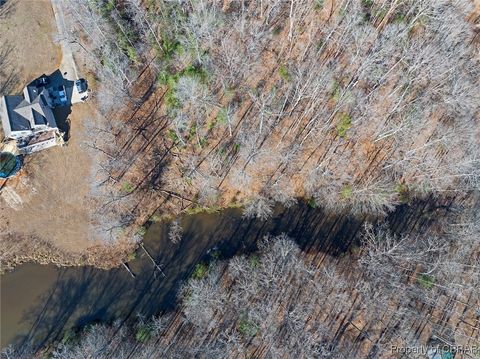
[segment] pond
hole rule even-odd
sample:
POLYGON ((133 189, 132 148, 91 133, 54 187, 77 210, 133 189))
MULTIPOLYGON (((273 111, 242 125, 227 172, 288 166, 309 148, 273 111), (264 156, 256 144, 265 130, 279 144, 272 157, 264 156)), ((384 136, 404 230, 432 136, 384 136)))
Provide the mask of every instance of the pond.
MULTIPOLYGON (((173 309, 176 302, 176 294, 183 281, 190 276, 197 263, 208 260, 219 253, 221 259, 240 253, 254 250, 257 240, 268 234, 286 233, 297 241, 302 248, 317 253, 328 252, 334 255, 346 252, 351 243, 355 241, 362 226, 362 220, 340 215, 330 215, 301 203, 289 209, 277 207, 272 219, 266 222, 244 219, 239 209, 228 209, 216 214, 197 214, 180 218, 184 233, 182 241, 178 244, 171 243, 168 238, 168 224, 158 223, 152 225, 145 236, 144 246, 163 270, 165 277, 160 274, 146 254, 140 248, 137 257, 128 264, 135 275, 134 279, 123 267, 107 270, 88 267, 59 268, 52 265, 25 264, 1 277, 1 347, 12 344, 37 348, 53 340, 61 339, 66 330, 97 321, 108 322, 118 319, 125 321, 135 320, 138 314, 149 317, 160 312, 173 309)), ((392 227, 403 228, 408 218, 418 222, 418 215, 411 215, 412 207, 402 206, 388 218, 392 227)), ((425 210, 425 206, 415 206, 415 212, 425 210)))

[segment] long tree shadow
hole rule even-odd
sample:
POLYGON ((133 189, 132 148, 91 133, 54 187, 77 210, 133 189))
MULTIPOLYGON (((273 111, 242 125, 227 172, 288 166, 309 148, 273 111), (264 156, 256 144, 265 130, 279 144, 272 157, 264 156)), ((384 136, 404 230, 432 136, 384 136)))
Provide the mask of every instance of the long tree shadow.
MULTIPOLYGON (((19 76, 19 72, 15 64, 14 45, 9 42, 3 42, 0 37, 0 96, 8 94, 13 91, 18 87, 19 76)), ((0 6, 0 20, 4 6, 9 6, 5 4, 6 5, 0 6)))
MULTIPOLYGON (((68 328, 79 328, 96 321, 109 322, 119 318, 125 322, 133 321, 138 314, 148 317, 163 311, 171 310, 175 307, 178 288, 191 274, 197 263, 215 258, 229 258, 239 253, 247 253, 255 249, 259 239, 268 234, 285 233, 296 240, 303 250, 328 252, 333 255, 343 254, 359 237, 359 231, 365 218, 356 218, 346 215, 333 215, 301 203, 289 209, 278 207, 272 220, 266 222, 242 218, 240 209, 229 209, 216 214, 201 214, 183 217, 181 221, 184 228, 184 235, 180 244, 173 244, 168 239, 168 223, 158 223, 151 226, 145 238, 145 247, 158 264, 162 265, 166 277, 163 277, 143 250, 139 248, 137 258, 128 265, 136 275, 134 279, 123 267, 107 271, 88 267, 56 270, 56 276, 45 283, 44 295, 33 299, 20 320, 29 326, 28 332, 18 333, 10 342, 24 348, 32 347, 36 349, 49 342, 60 339, 68 328)), ((404 232, 420 226, 426 227, 434 220, 438 211, 448 210, 448 204, 437 205, 430 201, 418 201, 411 205, 401 206, 386 219, 393 231, 404 232)), ((22 296, 14 288, 1 288, 11 292, 7 295, 22 296)))
POLYGON ((0 0, 0 20, 1 20, 13 15, 16 9, 17 1, 18 0, 0 0))

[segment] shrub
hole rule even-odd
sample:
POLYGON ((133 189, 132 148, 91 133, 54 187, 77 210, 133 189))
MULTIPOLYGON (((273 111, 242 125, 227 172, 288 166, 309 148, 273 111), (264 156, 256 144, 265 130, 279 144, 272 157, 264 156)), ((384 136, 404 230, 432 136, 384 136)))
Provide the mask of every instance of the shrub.
POLYGON ((315 209, 316 208, 319 206, 317 204, 314 197, 313 196, 309 198, 307 202, 308 206, 315 209))
POLYGON ((353 191, 353 187, 350 185, 348 184, 343 186, 340 192, 341 197, 344 199, 348 199, 352 197, 353 191))
POLYGON ((99 13, 101 14, 101 16, 107 19, 110 15, 110 13, 114 10, 115 6, 115 0, 101 1, 95 0, 93 1, 92 1, 90 6, 93 6, 97 8, 99 13))
POLYGON ((284 28, 280 25, 276 25, 273 29, 272 31, 273 35, 279 35, 283 29, 284 28))
POLYGON ((169 129, 167 133, 167 137, 175 143, 178 142, 179 139, 177 134, 176 134, 175 130, 171 129, 169 129))
POLYGON ((371 8, 372 7, 374 3, 373 4, 373 0, 362 0, 362 5, 367 8, 371 8))
POLYGON ((208 265, 207 265, 204 263, 198 263, 195 267, 194 272, 193 270, 192 278, 197 279, 202 279, 206 277, 208 273, 208 265))
POLYGON ((178 79, 176 74, 173 74, 168 71, 162 71, 158 73, 157 77, 157 81, 159 85, 164 86, 168 86, 169 88, 173 88, 176 83, 178 79))
POLYGON ((152 222, 157 223, 155 222, 160 222, 162 220, 162 216, 158 215, 159 214, 155 214, 153 215, 148 219, 152 222))
POLYGON ((281 65, 278 70, 279 75, 283 80, 288 81, 290 80, 290 75, 288 70, 286 66, 285 65, 281 65))
POLYGON ((165 102, 168 108, 171 109, 179 108, 181 106, 180 102, 176 97, 173 88, 169 88, 165 94, 165 102))
POLYGON ((257 324, 245 317, 241 317, 238 323, 238 329, 241 334, 246 337, 252 337, 256 335, 259 331, 259 328, 257 324))
POLYGON ((131 62, 136 62, 134 63, 138 62, 138 54, 135 48, 131 46, 127 46, 129 47, 126 47, 126 53, 131 62))
POLYGON ((211 258, 215 260, 219 260, 221 256, 221 251, 217 249, 215 250, 213 250, 210 254, 211 258))
POLYGON ((205 70, 205 69, 200 66, 196 66, 190 65, 185 68, 185 69, 181 71, 180 75, 199 79, 201 83, 205 83, 206 82, 208 78, 208 74, 205 70))
POLYGON ((134 186, 129 182, 127 181, 122 184, 122 192, 129 194, 133 192, 134 190, 134 186))
MULTIPOLYGON (((332 101, 338 102, 341 96, 341 86, 339 82, 334 80, 331 98, 334 100, 332 101)), ((318 49, 319 48, 324 45, 324 40, 322 39, 320 40, 321 44, 318 45, 318 49)))
POLYGON ((417 281, 420 286, 426 289, 431 289, 434 285, 435 280, 434 277, 426 274, 419 274, 417 277, 417 281))
POLYGON ((409 189, 407 185, 406 184, 398 183, 395 187, 395 191, 398 195, 398 198, 401 203, 407 203, 409 200, 409 189))
POLYGON ((216 122, 220 124, 226 124, 227 122, 227 109, 225 108, 221 108, 218 112, 216 116, 216 122))
POLYGON ((135 260, 137 257, 137 253, 138 252, 135 251, 131 252, 128 256, 128 257, 127 261, 129 262, 135 260))
POLYGON ((178 41, 167 36, 163 36, 163 40, 161 46, 161 50, 163 57, 164 60, 170 60, 177 51, 182 51, 183 49, 178 41))
POLYGON ((144 343, 149 340, 152 336, 153 332, 153 328, 148 324, 141 324, 138 328, 136 333, 135 336, 136 340, 141 343, 144 343))
POLYGON ((137 231, 135 232, 141 236, 144 236, 146 234, 147 230, 147 228, 143 226, 139 227, 137 231))
POLYGON ((208 124, 208 129, 211 130, 212 130, 216 127, 217 123, 217 121, 218 120, 214 119, 208 124))
POLYGON ((260 257, 256 254, 252 254, 249 259, 249 263, 252 268, 255 268, 259 266, 260 262, 260 257))
POLYGON ((320 50, 325 44, 325 40, 321 38, 321 39, 318 40, 316 44, 317 51, 318 50, 320 50))
POLYGON ((203 148, 207 146, 208 144, 207 139, 205 137, 201 137, 199 140, 198 145, 200 148, 203 148))
POLYGON ((71 345, 77 342, 79 339, 78 333, 74 332, 76 331, 72 329, 68 329, 64 334, 62 338, 61 343, 65 345, 71 345))
POLYGON ((193 123, 189 130, 188 138, 190 139, 192 138, 196 135, 197 131, 197 124, 195 123, 193 123))
POLYGON ((324 0, 316 0, 314 4, 314 9, 318 11, 322 10, 324 5, 324 0))
POLYGON ((344 113, 343 112, 340 116, 340 121, 336 129, 337 129, 337 133, 339 137, 343 138, 346 136, 347 132, 350 128, 352 123, 351 118, 348 114, 344 113))

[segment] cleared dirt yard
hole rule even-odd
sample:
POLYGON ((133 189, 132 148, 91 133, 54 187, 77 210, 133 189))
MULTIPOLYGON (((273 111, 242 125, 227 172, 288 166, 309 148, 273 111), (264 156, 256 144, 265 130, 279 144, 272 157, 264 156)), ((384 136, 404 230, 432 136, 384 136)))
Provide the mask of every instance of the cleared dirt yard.
MULTIPOLYGON (((94 109, 88 103, 73 106, 70 116, 70 140, 65 147, 55 147, 26 157, 23 169, 19 175, 5 183, 0 183, 0 259, 4 270, 17 263, 32 260, 45 263, 52 262, 67 264, 95 263, 99 257, 104 257, 102 263, 108 262, 108 256, 104 258, 106 249, 90 238, 89 187, 89 176, 91 176, 91 159, 85 150, 84 143, 86 134, 85 122, 95 119, 94 109)), ((0 20, 1 42, 13 44, 10 64, 18 67, 11 69, 18 72, 18 85, 13 92, 20 92, 25 84, 44 73, 50 74, 57 69, 62 61, 60 48, 54 41, 57 36, 53 11, 49 0, 17 0, 12 10, 5 19, 0 20)))
POLYGON ((81 250, 92 243, 82 240, 88 238, 87 192, 88 188, 85 184, 90 164, 88 156, 82 150, 80 141, 83 133, 81 121, 82 116, 89 109, 78 106, 71 116, 72 127, 70 132, 74 133, 66 147, 55 147, 32 155, 25 158, 25 166, 21 176, 10 182, 2 192, 16 193, 21 199, 16 205, 12 203, 2 194, 2 199, 5 203, 0 212, 10 222, 5 230, 24 235, 30 235, 52 241, 64 250, 81 250))

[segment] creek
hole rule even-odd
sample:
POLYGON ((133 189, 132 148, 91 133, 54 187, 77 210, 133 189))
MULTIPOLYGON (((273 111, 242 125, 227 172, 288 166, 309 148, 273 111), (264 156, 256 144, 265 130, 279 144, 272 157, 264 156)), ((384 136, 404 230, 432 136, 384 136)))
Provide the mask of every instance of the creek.
MULTIPOLYGON (((314 209, 302 202, 288 209, 277 206, 273 217, 267 221, 243 218, 240 209, 227 209, 219 213, 182 216, 180 222, 184 231, 181 243, 173 244, 168 238, 168 223, 159 222, 151 225, 144 238, 144 246, 164 271, 164 278, 140 247, 136 256, 129 264, 135 278, 123 267, 107 270, 87 266, 62 268, 51 265, 28 263, 18 266, 15 270, 0 276, 1 302, 1 347, 11 344, 38 348, 52 341, 61 339, 67 330, 81 327, 91 322, 134 321, 139 314, 147 318, 163 311, 174 310, 177 300, 177 293, 182 284, 191 274, 197 263, 215 258, 226 259, 240 253, 246 253, 255 250, 257 241, 267 234, 277 235, 283 232, 295 239, 302 249, 314 253, 328 253, 336 256, 345 253, 358 236, 363 220, 348 216, 327 214, 320 209, 314 209)), ((431 215, 425 216, 421 214, 433 211, 428 202, 413 207, 401 206, 386 219, 393 230, 403 231, 417 224, 421 218, 432 219, 431 215)))

